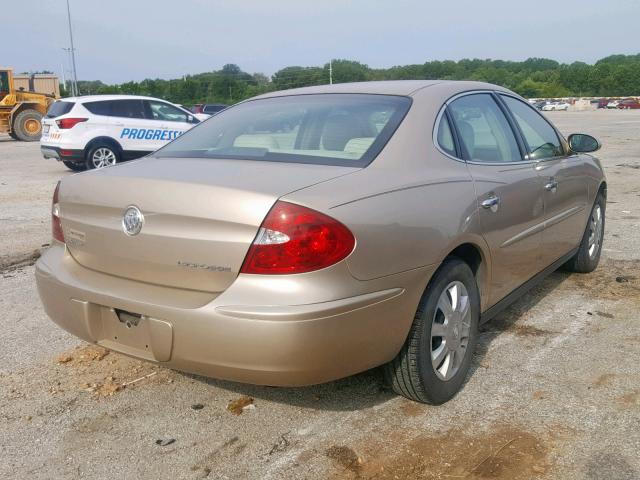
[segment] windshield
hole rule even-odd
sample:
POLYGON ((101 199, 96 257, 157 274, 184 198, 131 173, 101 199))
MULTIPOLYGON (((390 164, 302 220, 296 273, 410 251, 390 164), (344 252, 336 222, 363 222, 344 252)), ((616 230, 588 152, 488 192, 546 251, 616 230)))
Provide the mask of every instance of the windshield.
POLYGON ((364 167, 375 158, 400 124, 411 103, 409 97, 363 94, 317 94, 278 97, 249 101, 227 109, 186 133, 156 153, 157 157, 190 157, 258 160, 364 167))

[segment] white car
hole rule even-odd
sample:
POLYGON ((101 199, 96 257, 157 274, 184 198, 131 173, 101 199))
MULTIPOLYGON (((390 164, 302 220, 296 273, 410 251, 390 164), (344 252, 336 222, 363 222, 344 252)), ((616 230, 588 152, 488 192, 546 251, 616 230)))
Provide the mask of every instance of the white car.
POLYGON ((107 166, 123 161, 141 157, 158 149, 209 116, 194 114, 185 109, 160 99, 140 96, 120 95, 99 95, 65 98, 52 104, 42 122, 41 152, 45 158, 54 158, 63 162, 70 170, 79 171, 107 166))
POLYGON ((617 109, 620 102, 620 100, 611 100, 606 106, 607 109, 617 109))
POLYGON ((543 106, 542 109, 544 111, 567 111, 570 105, 566 102, 554 102, 543 106))

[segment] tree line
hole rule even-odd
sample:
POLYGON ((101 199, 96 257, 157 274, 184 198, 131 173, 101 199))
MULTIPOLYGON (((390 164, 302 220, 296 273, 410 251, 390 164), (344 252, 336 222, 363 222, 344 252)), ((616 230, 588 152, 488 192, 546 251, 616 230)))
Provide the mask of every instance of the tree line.
POLYGON ((231 104, 253 96, 271 91, 329 83, 331 76, 334 83, 376 80, 425 79, 460 80, 483 81, 503 86, 529 98, 540 98, 596 96, 611 97, 640 95, 640 54, 632 55, 611 55, 592 64, 581 62, 565 64, 547 58, 532 58, 522 61, 511 61, 484 59, 465 59, 458 61, 430 61, 420 64, 375 69, 356 61, 342 59, 332 61, 331 70, 329 65, 306 67, 292 66, 281 69, 270 77, 260 73, 247 73, 235 64, 224 65, 220 70, 190 75, 177 79, 146 79, 139 82, 132 81, 116 85, 107 85, 100 81, 78 81, 79 89, 82 94, 133 94, 157 97, 188 106, 198 103, 220 103, 231 104))

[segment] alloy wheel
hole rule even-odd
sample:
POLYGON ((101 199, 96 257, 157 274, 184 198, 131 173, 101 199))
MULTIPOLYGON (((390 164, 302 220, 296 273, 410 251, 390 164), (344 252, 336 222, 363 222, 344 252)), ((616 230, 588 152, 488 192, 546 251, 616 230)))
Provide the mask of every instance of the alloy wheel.
POLYGON ((446 381, 454 377, 458 371, 465 357, 469 340, 471 321, 471 310, 468 291, 462 282, 454 281, 447 285, 440 295, 432 322, 431 331, 431 358, 432 366, 439 379, 446 381))
POLYGON ((598 254, 603 232, 603 221, 601 205, 597 204, 594 208, 589 223, 589 230, 588 251, 590 258, 594 258, 598 254))
POLYGON ((102 147, 95 150, 91 158, 92 164, 94 168, 101 168, 112 165, 115 165, 116 161, 116 156, 114 152, 108 148, 102 147))

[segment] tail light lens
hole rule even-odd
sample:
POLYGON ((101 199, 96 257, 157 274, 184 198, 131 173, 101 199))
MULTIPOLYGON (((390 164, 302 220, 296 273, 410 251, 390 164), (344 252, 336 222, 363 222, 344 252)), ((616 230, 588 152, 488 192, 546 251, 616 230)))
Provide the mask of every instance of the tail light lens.
POLYGON ((85 122, 89 119, 85 118, 62 118, 64 119, 56 120, 56 123, 60 129, 70 129, 72 128, 79 123, 85 122))
POLYGON ((52 218, 52 235, 54 239, 60 242, 65 243, 65 241, 60 218, 59 194, 60 182, 58 182, 54 191, 52 202, 52 208, 51 212, 52 218))
POLYGON ((355 245, 355 238, 348 228, 329 216, 302 206, 282 201, 278 201, 272 208, 263 222, 256 238, 250 248, 241 269, 241 273, 260 274, 294 274, 308 272, 324 268, 339 262, 351 253, 355 245))

